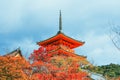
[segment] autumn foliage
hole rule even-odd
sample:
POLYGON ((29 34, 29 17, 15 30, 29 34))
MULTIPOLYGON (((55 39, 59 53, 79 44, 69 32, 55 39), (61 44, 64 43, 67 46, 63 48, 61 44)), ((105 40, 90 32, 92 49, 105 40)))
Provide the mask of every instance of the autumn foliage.
POLYGON ((82 71, 80 67, 80 60, 74 57, 71 57, 58 54, 56 56, 55 53, 48 53, 46 49, 44 47, 40 47, 38 50, 34 50, 32 54, 30 55, 29 60, 28 62, 25 58, 21 57, 17 56, 19 57, 4 56, 0 56, 0 80, 90 80, 89 76, 88 78, 88 73, 82 71), (52 56, 48 54, 53 54, 53 56, 52 56))
POLYGON ((30 67, 29 63, 24 59, 20 57, 16 57, 4 56, 0 56, 0 80, 27 80, 28 78, 28 77, 25 73, 26 68, 30 67))
POLYGON ((32 72, 33 75, 37 75, 38 79, 39 80, 90 80, 90 78, 89 78, 87 73, 82 71, 79 64, 79 60, 78 59, 74 57, 70 57, 61 55, 56 55, 52 56, 52 57, 47 54, 51 54, 52 53, 47 53, 46 49, 42 47, 41 46, 38 50, 34 50, 34 51, 29 58, 31 63, 31 66, 33 70, 33 74, 32 72))

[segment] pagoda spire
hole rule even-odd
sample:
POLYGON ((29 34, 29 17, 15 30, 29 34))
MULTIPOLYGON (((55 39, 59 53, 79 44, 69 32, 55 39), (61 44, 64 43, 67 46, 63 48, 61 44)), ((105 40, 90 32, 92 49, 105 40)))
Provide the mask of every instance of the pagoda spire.
POLYGON ((58 32, 59 34, 62 30, 62 18, 61 11, 60 9, 59 16, 59 32, 58 32))

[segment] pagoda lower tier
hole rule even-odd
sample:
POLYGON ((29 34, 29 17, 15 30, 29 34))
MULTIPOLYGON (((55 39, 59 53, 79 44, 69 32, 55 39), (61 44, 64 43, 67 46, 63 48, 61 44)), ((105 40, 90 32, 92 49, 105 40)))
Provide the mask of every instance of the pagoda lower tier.
POLYGON ((69 57, 73 57, 80 61, 81 66, 82 65, 86 65, 90 63, 87 61, 87 57, 85 56, 79 55, 73 52, 71 52, 67 49, 64 49, 64 48, 60 46, 52 50, 48 51, 46 57, 48 56, 49 57, 60 56, 69 57))
POLYGON ((48 52, 48 55, 52 57, 58 55, 70 57, 76 57, 82 59, 86 59, 86 56, 82 56, 68 51, 61 48, 57 48, 59 49, 53 50, 48 52))
POLYGON ((63 45, 59 45, 55 46, 56 45, 50 45, 46 47, 47 55, 45 55, 50 57, 59 56, 63 56, 70 57, 74 57, 80 60, 86 61, 86 56, 83 56, 76 54, 74 50, 70 49, 70 48, 63 45))

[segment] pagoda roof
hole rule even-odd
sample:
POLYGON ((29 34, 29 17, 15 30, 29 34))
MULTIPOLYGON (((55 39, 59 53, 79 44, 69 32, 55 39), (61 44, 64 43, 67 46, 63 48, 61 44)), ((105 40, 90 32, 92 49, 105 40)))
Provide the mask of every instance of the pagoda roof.
POLYGON ((17 49, 9 53, 8 53, 5 55, 3 56, 7 56, 18 57, 18 56, 23 57, 22 53, 21 52, 20 48, 17 48, 17 49))
POLYGON ((60 31, 56 34, 56 35, 52 37, 42 41, 36 43, 39 45, 45 47, 45 46, 50 44, 56 41, 63 40, 67 42, 73 46, 70 46, 71 49, 74 48, 81 46, 86 42, 79 41, 72 38, 66 35, 60 31))
POLYGON ((57 49, 53 51, 50 51, 48 54, 55 52, 55 54, 57 50, 57 52, 62 51, 64 55, 65 52, 67 56, 68 54, 70 57, 70 55, 74 57, 76 57, 80 58, 78 57, 87 58, 87 56, 79 55, 75 53, 74 54, 71 52, 67 51, 60 47, 60 48, 57 49))

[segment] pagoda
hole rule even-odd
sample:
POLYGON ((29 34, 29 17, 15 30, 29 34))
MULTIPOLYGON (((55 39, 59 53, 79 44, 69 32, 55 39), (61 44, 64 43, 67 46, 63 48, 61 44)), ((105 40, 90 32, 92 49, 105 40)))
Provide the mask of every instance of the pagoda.
POLYGON ((72 38, 66 35, 62 32, 62 19, 61 12, 60 10, 59 21, 59 30, 56 35, 45 40, 38 42, 37 43, 38 45, 44 47, 48 53, 48 55, 52 57, 56 55, 60 55, 64 56, 73 57, 79 58, 79 59, 87 61, 86 60, 86 56, 82 56, 75 53, 74 49, 78 47, 83 45, 85 42, 79 41, 72 38))

